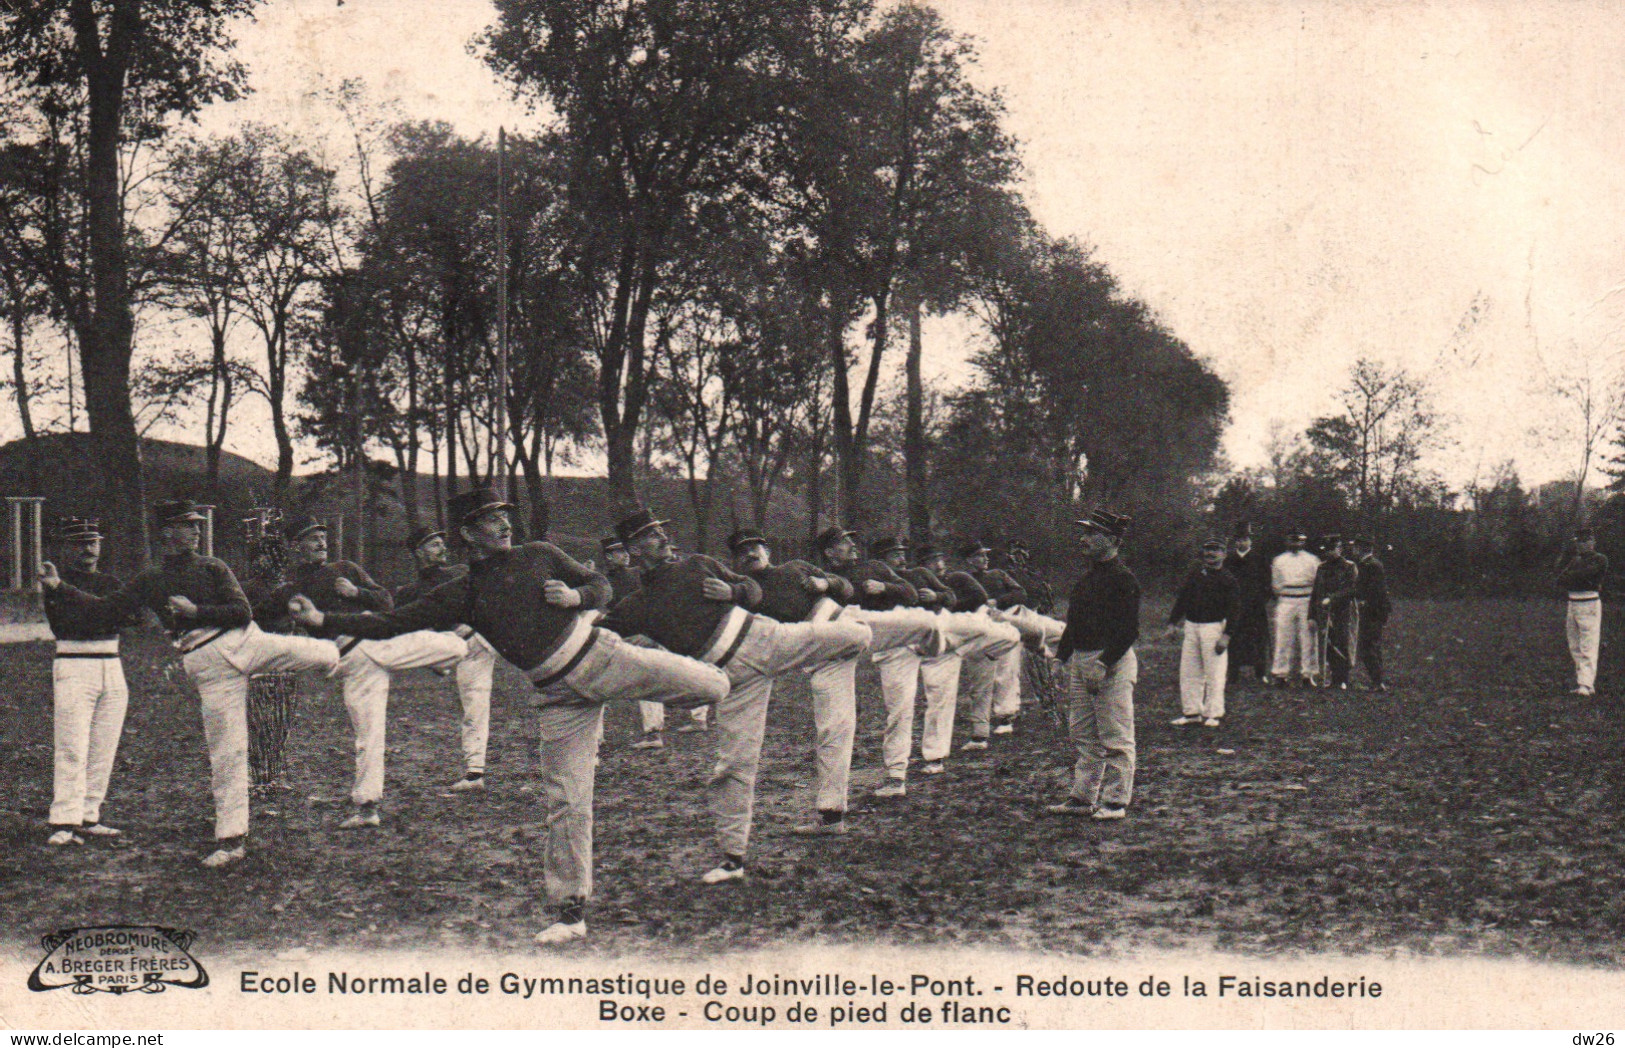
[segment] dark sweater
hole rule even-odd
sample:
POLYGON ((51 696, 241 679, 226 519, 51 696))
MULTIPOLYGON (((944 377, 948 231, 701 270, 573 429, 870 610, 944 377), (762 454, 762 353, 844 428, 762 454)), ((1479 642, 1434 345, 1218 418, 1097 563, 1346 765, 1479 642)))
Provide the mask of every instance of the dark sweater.
POLYGON ((1071 590, 1065 630, 1058 644, 1058 657, 1064 662, 1075 652, 1102 651, 1101 660, 1110 668, 1129 650, 1138 636, 1140 588, 1134 576, 1118 556, 1109 560, 1095 563, 1080 577, 1071 590))
POLYGON ((145 608, 154 612, 166 630, 176 638, 195 628, 213 627, 230 629, 246 626, 251 620, 250 605, 229 566, 217 559, 187 552, 164 557, 160 563, 142 572, 126 586, 103 597, 97 597, 67 582, 58 588, 58 595, 71 605, 88 609, 94 614, 109 616, 101 622, 125 622, 145 608), (169 597, 185 596, 197 606, 197 614, 191 618, 177 617, 169 608, 169 597))
POLYGON ((641 582, 639 573, 633 568, 629 566, 610 567, 606 574, 613 590, 612 603, 623 599, 640 588, 641 582))
MULTIPOLYGON (((371 611, 388 612, 395 605, 388 590, 373 580, 361 566, 347 561, 335 561, 318 564, 302 564, 290 568, 285 583, 273 594, 272 603, 284 605, 297 593, 306 596, 324 613, 355 613, 371 611), (335 588, 340 578, 347 579, 361 591, 353 598, 342 597, 335 588)), ((314 637, 330 639, 339 635, 325 626, 311 632, 314 637)))
MULTIPOLYGON (((60 591, 47 589, 44 594, 44 610, 52 633, 57 640, 99 640, 116 639, 122 623, 110 619, 108 615, 73 601, 60 591)), ((59 572, 61 579, 83 592, 98 597, 106 597, 120 590, 123 584, 117 576, 100 572, 86 572, 71 568, 61 568, 59 572)))
POLYGON ((600 625, 623 636, 644 635, 674 653, 691 657, 703 654, 727 610, 734 605, 751 609, 762 601, 762 589, 755 580, 734 572, 710 556, 698 554, 679 557, 641 573, 641 588, 616 604, 600 625), (705 596, 702 589, 705 578, 717 578, 729 584, 734 589, 731 601, 714 601, 705 596))
POLYGON ((761 587, 762 599, 752 610, 781 622, 801 622, 807 619, 815 605, 825 596, 843 604, 851 599, 853 588, 847 580, 837 575, 832 575, 805 561, 793 560, 748 573, 761 587), (828 590, 822 593, 808 586, 809 580, 822 579, 828 583, 828 590))
POLYGON ((1351 605, 1355 597, 1359 571, 1352 562, 1341 558, 1324 560, 1317 570, 1314 582, 1310 612, 1311 618, 1317 618, 1328 612, 1339 616, 1351 605))
POLYGON ((1385 566, 1374 555, 1361 559, 1357 565, 1359 573, 1356 585, 1356 597, 1361 607, 1362 615, 1375 622, 1385 622, 1391 613, 1391 604, 1386 585, 1385 566))
POLYGON ((506 660, 524 671, 535 668, 557 649, 580 612, 606 606, 610 596, 610 585, 602 575, 578 563, 557 547, 545 542, 532 542, 473 561, 466 573, 389 612, 341 613, 328 615, 324 627, 333 634, 370 639, 383 639, 418 630, 448 631, 463 623, 476 631, 506 660), (583 603, 573 608, 558 607, 545 601, 545 583, 554 579, 580 591, 583 603))
POLYGON ((988 602, 996 608, 1008 608, 1027 603, 1027 592, 1013 577, 1003 570, 991 568, 985 571, 971 571, 970 573, 988 594, 988 602))
POLYGON ((954 591, 946 582, 924 567, 905 568, 900 574, 916 588, 920 606, 933 610, 942 609, 953 609, 957 603, 954 591), (927 590, 931 591, 932 597, 928 600, 923 593, 927 590))
MULTIPOLYGON (((418 577, 413 581, 399 588, 394 595, 394 603, 399 604, 406 604, 418 599, 437 587, 466 574, 467 566, 459 565, 433 564, 419 569, 418 577)), ((364 610, 389 610, 373 608, 364 610)))
POLYGON ((944 581, 955 594, 954 610, 968 612, 977 610, 988 603, 988 594, 978 581, 968 572, 950 572, 943 577, 944 581))
POLYGON ((852 583, 857 601, 863 609, 877 611, 916 606, 919 602, 916 588, 881 560, 855 561, 836 567, 835 571, 852 583), (867 593, 863 584, 868 581, 878 581, 885 587, 877 594, 867 593))
POLYGON ((1589 553, 1576 554, 1563 571, 1560 579, 1566 591, 1571 593, 1586 592, 1601 592, 1608 572, 1609 564, 1606 555, 1593 551, 1589 553))
POLYGON ((1238 617, 1238 581, 1222 568, 1213 570, 1199 566, 1187 576, 1179 592, 1169 618, 1170 624, 1185 621, 1201 624, 1219 622, 1235 623, 1238 617))

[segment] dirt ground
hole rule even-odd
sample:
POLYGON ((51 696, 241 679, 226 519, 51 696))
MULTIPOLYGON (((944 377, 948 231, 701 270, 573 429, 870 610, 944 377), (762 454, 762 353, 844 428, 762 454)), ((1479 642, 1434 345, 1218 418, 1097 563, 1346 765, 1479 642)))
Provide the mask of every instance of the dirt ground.
MULTIPOLYGON (((804 677, 782 683, 774 697, 758 795, 753 878, 713 889, 695 879, 715 860, 703 796, 714 736, 672 734, 664 752, 631 751, 636 710, 617 706, 609 714, 597 790, 597 886, 588 951, 667 949, 687 954, 804 942, 966 943, 1093 954, 1136 947, 1211 947, 1257 954, 1321 950, 1524 956, 1619 966, 1625 956, 1625 791, 1621 786, 1625 661, 1620 612, 1610 607, 1598 698, 1570 697, 1560 604, 1513 602, 1402 603, 1389 630, 1390 694, 1238 689, 1223 729, 1175 728, 1177 647, 1168 639, 1142 641, 1137 710, 1140 775, 1130 819, 1118 824, 1045 818, 1041 806, 1064 795, 1071 761, 1063 730, 1031 703, 1017 733, 933 779, 915 775, 905 800, 873 801, 883 715, 872 668, 862 673, 850 836, 809 843, 786 833, 812 809, 811 716, 804 677)), ((41 643, 0 647, 0 934, 20 944, 58 927, 125 922, 163 924, 253 948, 313 950, 429 946, 522 951, 549 918, 542 899, 540 792, 534 758, 535 729, 523 680, 504 666, 494 702, 489 793, 470 797, 445 791, 459 770, 455 688, 424 671, 399 677, 392 697, 384 828, 342 832, 353 751, 344 709, 329 685, 306 681, 290 745, 287 791, 256 798, 250 861, 222 872, 200 868, 212 823, 197 702, 154 635, 142 630, 125 641, 133 698, 105 817, 126 836, 61 850, 44 847, 51 778, 49 648, 41 643)))

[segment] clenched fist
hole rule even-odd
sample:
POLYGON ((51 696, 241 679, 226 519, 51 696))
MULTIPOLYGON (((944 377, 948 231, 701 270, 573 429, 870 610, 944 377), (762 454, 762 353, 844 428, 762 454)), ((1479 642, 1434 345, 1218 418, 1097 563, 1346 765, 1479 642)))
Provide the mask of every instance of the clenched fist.
POLYGON ((885 584, 876 579, 868 579, 863 582, 863 592, 869 595, 878 595, 884 592, 885 588, 885 584))
POLYGON ((734 596, 733 587, 723 580, 708 576, 702 583, 702 593, 709 600, 720 602, 732 601, 734 596))
POLYGON ((813 576, 809 576, 803 580, 803 587, 807 592, 819 594, 827 593, 829 589, 830 585, 826 579, 813 576))
POLYGON ((544 585, 544 597, 547 602, 555 606, 568 608, 578 606, 583 602, 580 592, 561 581, 555 579, 547 581, 544 585))
POLYGON ((62 580, 54 564, 48 560, 41 563, 39 574, 39 579, 46 589, 54 590, 61 584, 62 580))
POLYGON ((198 609, 195 603, 185 596, 177 594, 169 597, 168 602, 168 607, 171 613, 178 618, 194 618, 197 614, 198 609))
POLYGON ((349 599, 355 598, 360 595, 360 590, 350 579, 340 576, 335 583, 335 590, 342 597, 349 599))
POLYGON ((291 616, 298 623, 308 628, 319 628, 324 624, 325 616, 308 597, 301 594, 297 594, 288 601, 288 609, 291 616))

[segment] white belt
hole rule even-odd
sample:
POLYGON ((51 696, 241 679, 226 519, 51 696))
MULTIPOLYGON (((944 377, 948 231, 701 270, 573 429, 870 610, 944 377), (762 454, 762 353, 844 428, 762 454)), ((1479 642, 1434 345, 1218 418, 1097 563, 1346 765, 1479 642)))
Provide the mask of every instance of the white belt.
POLYGON ((539 664, 525 674, 534 683, 547 680, 563 672, 592 640, 594 631, 593 618, 587 613, 575 615, 572 625, 556 650, 539 664))
POLYGON ((812 622, 820 622, 831 621, 839 617, 844 610, 843 606, 826 595, 820 597, 808 614, 805 621, 812 622))
POLYGON ((751 613, 734 604, 724 616, 706 650, 699 657, 700 661, 713 665, 721 665, 733 652, 744 631, 749 628, 751 613))
POLYGON ((55 641, 55 651, 58 656, 105 656, 116 657, 119 653, 119 639, 115 637, 107 639, 87 640, 59 639, 55 641))
POLYGON ((1600 600, 1600 593, 1595 591, 1587 591, 1583 592, 1570 592, 1567 598, 1572 602, 1578 602, 1600 600))
POLYGON ((226 628, 216 627, 203 627, 189 630, 174 641, 175 645, 183 655, 195 651, 219 638, 230 631, 226 628))

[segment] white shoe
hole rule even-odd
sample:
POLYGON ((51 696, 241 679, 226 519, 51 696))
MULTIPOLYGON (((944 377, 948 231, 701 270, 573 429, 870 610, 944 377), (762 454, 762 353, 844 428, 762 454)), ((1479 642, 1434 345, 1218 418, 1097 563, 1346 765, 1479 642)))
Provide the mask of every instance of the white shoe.
POLYGON ((1089 804, 1069 797, 1067 800, 1060 803, 1046 805, 1044 810, 1049 814, 1079 817, 1092 815, 1094 810, 1089 804))
POLYGON ((1202 726, 1210 728, 1217 728, 1221 726, 1221 719, 1213 716, 1202 721, 1202 726))
POLYGON ((906 795, 906 784, 904 780, 893 778, 886 783, 880 786, 874 791, 873 796, 880 798, 902 797, 906 795))
POLYGON ((745 878, 746 871, 744 866, 730 867, 726 865, 721 865, 702 874, 701 881, 707 885, 716 885, 745 878))
POLYGON ((72 844, 84 844, 83 838, 70 829, 60 829, 51 835, 46 842, 49 846, 60 847, 72 844))
POLYGON ((1126 818, 1126 807, 1097 807, 1091 812, 1091 817, 1096 820, 1120 820, 1126 818))
POLYGON ((705 722, 692 722, 692 721, 675 729, 679 733, 692 733, 705 732, 709 730, 709 725, 705 722))
POLYGON ((1584 686, 1580 686, 1572 689, 1571 694, 1583 697, 1588 697, 1594 694, 1593 689, 1584 686))
POLYGON ((642 738, 631 744, 630 748, 637 750, 648 750, 661 749, 665 746, 660 732, 651 732, 645 734, 642 738))
POLYGON ((465 776, 452 784, 449 788, 452 792, 465 792, 484 791, 486 787, 484 777, 473 778, 465 776))
POLYGON ((534 939, 537 944, 545 946, 558 945, 577 940, 584 939, 586 935, 586 925, 584 920, 574 923, 556 922, 537 934, 534 939))
POLYGON ((246 848, 242 844, 230 849, 218 849, 202 860, 203 865, 210 868, 219 868, 246 859, 246 848))
POLYGON ((945 773, 945 767, 942 761, 938 760, 925 763, 920 770, 922 775, 939 775, 945 773))
POLYGON ((1184 726, 1202 722, 1202 718, 1198 715, 1183 715, 1173 719, 1169 723, 1173 726, 1184 726))
POLYGON ((844 818, 833 822, 818 821, 799 825, 792 827, 791 833, 796 836, 807 837, 844 836, 849 832, 847 823, 844 818))
POLYGON ((122 831, 116 828, 98 822, 83 828, 83 832, 94 836, 103 837, 116 837, 121 835, 122 831))
POLYGON ((355 813, 339 824, 341 829, 353 829, 379 827, 382 821, 376 809, 365 809, 355 813))
POLYGON ((1005 722, 993 727, 992 734, 997 735, 1001 735, 1012 734, 1014 730, 1013 723, 1005 722))
POLYGON ((961 752, 981 751, 988 749, 988 741, 984 738, 973 738, 962 745, 961 752))

